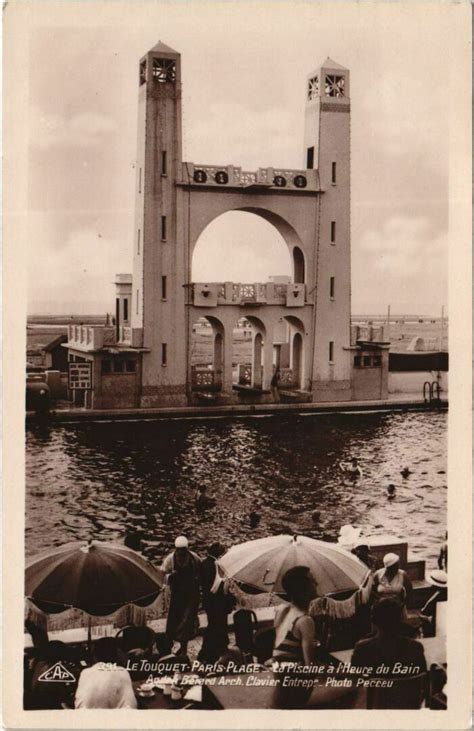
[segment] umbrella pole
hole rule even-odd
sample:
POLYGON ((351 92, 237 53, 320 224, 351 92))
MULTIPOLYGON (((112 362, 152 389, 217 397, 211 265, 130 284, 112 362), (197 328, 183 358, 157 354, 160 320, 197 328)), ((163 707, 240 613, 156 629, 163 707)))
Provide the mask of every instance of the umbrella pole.
POLYGON ((92 659, 92 619, 90 615, 88 615, 88 639, 87 637, 88 651, 90 656, 92 659))

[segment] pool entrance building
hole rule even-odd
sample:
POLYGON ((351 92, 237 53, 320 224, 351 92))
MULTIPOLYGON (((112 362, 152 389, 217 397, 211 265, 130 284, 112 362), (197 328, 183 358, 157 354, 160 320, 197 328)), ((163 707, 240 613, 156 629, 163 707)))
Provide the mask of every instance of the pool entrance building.
POLYGON ((298 170, 263 166, 248 172, 232 164, 198 164, 182 161, 181 55, 160 42, 140 60, 138 70, 138 127, 135 236, 132 274, 117 274, 115 323, 105 327, 70 325, 67 345, 70 369, 82 370, 82 381, 70 381, 74 403, 95 408, 148 408, 192 405, 287 402, 313 403, 387 398, 388 347, 381 328, 351 329, 350 235, 350 72, 329 58, 307 78, 302 168, 298 170), (257 215, 275 227, 286 243, 292 263, 292 277, 271 278, 265 282, 192 282, 192 260, 197 242, 208 225, 228 211, 241 211, 257 215), (194 362, 192 341, 200 328, 208 339, 209 355, 204 363, 194 362), (233 345, 242 325, 249 338, 248 354, 237 362, 233 345))

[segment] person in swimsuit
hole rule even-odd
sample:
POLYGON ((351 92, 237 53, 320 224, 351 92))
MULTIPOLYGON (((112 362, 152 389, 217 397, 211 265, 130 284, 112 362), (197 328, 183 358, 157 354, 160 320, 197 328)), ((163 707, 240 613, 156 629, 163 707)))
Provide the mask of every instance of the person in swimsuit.
POLYGON ((322 666, 326 664, 324 656, 320 650, 320 644, 316 637, 314 621, 308 613, 310 602, 317 597, 317 584, 308 567, 296 566, 287 571, 282 579, 282 585, 289 602, 277 607, 274 621, 275 637, 273 656, 275 676, 278 680, 272 706, 283 709, 299 709, 323 706, 330 707, 345 701, 344 696, 350 700, 354 689, 345 687, 326 687, 324 677, 317 671, 309 671, 308 665, 322 666), (290 682, 286 686, 285 679, 290 682), (314 686, 310 687, 313 680, 314 686))
POLYGON ((396 600, 404 607, 403 614, 403 619, 406 619, 406 603, 408 598, 412 591, 412 584, 406 572, 400 569, 400 560, 398 555, 394 553, 387 553, 383 559, 384 568, 377 570, 374 575, 373 582, 373 594, 376 599, 388 598, 396 600))
POLYGON ((339 464, 340 469, 342 470, 346 477, 355 480, 362 478, 363 475, 361 467, 359 466, 357 458, 353 457, 349 463, 341 462, 339 464))
POLYGON ((298 667, 312 664, 316 658, 317 646, 314 623, 308 612, 309 603, 317 596, 317 584, 308 567, 302 566, 295 566, 287 571, 281 580, 288 602, 277 607, 274 620, 275 640, 273 655, 273 661, 279 668, 278 677, 281 681, 277 687, 275 701, 276 707, 285 708, 303 708, 312 690, 298 687, 285 687, 283 681, 284 675, 293 678, 298 677, 298 667))

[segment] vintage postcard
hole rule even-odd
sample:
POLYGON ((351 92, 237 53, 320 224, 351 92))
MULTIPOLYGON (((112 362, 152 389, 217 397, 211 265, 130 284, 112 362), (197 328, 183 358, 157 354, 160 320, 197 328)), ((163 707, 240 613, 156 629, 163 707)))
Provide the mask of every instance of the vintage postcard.
POLYGON ((214 2, 16 1, 4 3, 4 309, 5 313, 4 650, 4 723, 7 728, 468 728, 470 724, 471 648, 471 8, 469 2, 214 2))

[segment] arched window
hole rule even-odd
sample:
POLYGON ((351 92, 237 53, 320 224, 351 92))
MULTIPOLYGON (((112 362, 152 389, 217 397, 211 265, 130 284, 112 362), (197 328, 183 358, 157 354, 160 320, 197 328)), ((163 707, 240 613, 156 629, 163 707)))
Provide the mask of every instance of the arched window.
POLYGON ((293 252, 293 275, 295 283, 305 283, 305 262, 303 253, 299 247, 294 247, 293 252))

